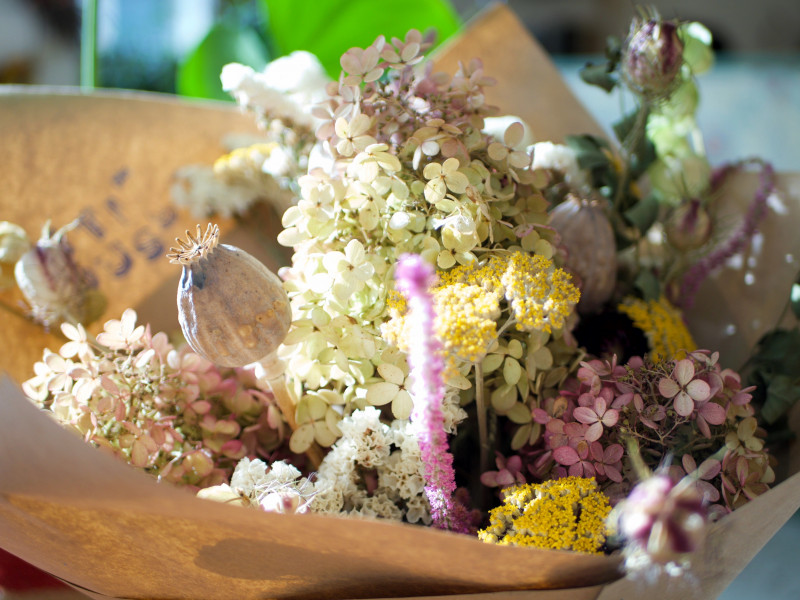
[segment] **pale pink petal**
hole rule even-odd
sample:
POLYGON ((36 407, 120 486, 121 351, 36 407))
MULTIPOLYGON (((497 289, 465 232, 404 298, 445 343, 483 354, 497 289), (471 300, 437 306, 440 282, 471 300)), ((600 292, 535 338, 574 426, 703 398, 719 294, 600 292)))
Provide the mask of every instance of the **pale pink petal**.
POLYGON ((562 446, 553 450, 553 457, 558 463, 566 466, 575 465, 579 460, 579 456, 575 449, 569 446, 562 446))
POLYGON ((589 408, 585 407, 576 407, 573 412, 573 417, 580 422, 588 425, 594 423, 598 422, 598 417, 597 413, 593 410, 589 408))
POLYGON ((614 466, 606 464, 604 467, 605 473, 608 478, 614 482, 621 483, 623 479, 620 471, 614 466))
POLYGON ((598 440, 602 435, 603 431, 603 426, 601 422, 597 421, 589 426, 584 435, 585 439, 590 442, 594 442, 598 440))
POLYGON ((676 363, 673 373, 675 380, 683 387, 693 379, 695 372, 694 363, 688 359, 682 359, 676 363))
POLYGON ((704 402, 710 398, 710 386, 703 380, 696 379, 691 381, 690 381, 686 387, 686 391, 692 398, 694 400, 698 402, 704 402))
POLYGON ((700 407, 698 411, 705 419, 709 423, 713 425, 720 425, 725 422, 727 413, 725 409, 715 402, 707 402, 700 407))
POLYGON ((619 416, 619 411, 612 409, 605 412, 602 417, 601 422, 605 427, 613 427, 618 422, 619 416))
POLYGON ((681 391, 680 387, 673 379, 669 378, 662 378, 658 384, 659 393, 665 398, 672 398, 681 391))
POLYGON ((674 404, 675 411, 681 416, 688 417, 694 411, 694 403, 691 397, 685 392, 682 391, 675 397, 674 404))
POLYGON ((704 438, 711 439, 711 434, 710 429, 708 424, 701 414, 698 414, 695 422, 701 434, 704 438))
POLYGON ((612 444, 611 446, 607 447, 604 453, 604 457, 603 462, 607 464, 612 464, 616 463, 620 461, 624 453, 624 449, 622 445, 618 444, 612 444))

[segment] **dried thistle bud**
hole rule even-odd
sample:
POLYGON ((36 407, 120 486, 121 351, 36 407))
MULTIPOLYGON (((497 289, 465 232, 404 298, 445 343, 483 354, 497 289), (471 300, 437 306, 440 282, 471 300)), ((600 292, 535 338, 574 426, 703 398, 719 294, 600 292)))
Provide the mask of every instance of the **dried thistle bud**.
POLYGON ((220 366, 231 367, 243 366, 261 359, 274 352, 284 339, 291 323, 291 311, 288 298, 279 278, 253 256, 236 247, 219 243, 219 226, 209 224, 204 235, 198 224, 196 236, 187 231, 187 241, 177 240, 180 247, 170 249, 168 257, 172 263, 181 264, 183 269, 177 295, 180 323, 184 336, 195 352, 220 366))
POLYGON ((613 230, 606 214, 601 205, 595 200, 590 201, 569 193, 567 199, 553 209, 550 213, 549 225, 559 233, 561 241, 567 252, 565 266, 577 276, 577 281, 581 294, 577 307, 579 313, 586 314, 598 311, 611 297, 615 289, 617 272, 616 247, 613 230))
POLYGON ((680 80, 678 76, 683 62, 683 44, 679 37, 677 24, 671 21, 662 21, 657 15, 645 21, 637 18, 633 20, 622 58, 622 74, 629 87, 634 91, 649 99, 666 98, 675 88, 680 80))
POLYGON ((13 223, 6 221, 0 221, 0 289, 8 287, 14 284, 14 278, 13 273, 14 265, 30 248, 31 244, 24 229, 13 223))
POLYGON ((106 302, 104 297, 74 261, 71 248, 66 240, 66 233, 74 227, 75 223, 63 227, 52 235, 49 221, 43 228, 41 237, 33 248, 23 254, 16 263, 14 270, 16 282, 30 306, 32 318, 46 327, 51 327, 64 322, 88 324, 97 319, 104 311, 106 302))
POLYGON ((626 500, 619 504, 616 509, 620 532, 625 539, 630 553, 644 552, 649 560, 658 564, 673 563, 679 565, 686 562, 687 557, 701 548, 706 532, 707 511, 703 497, 689 476, 676 484, 666 473, 653 475, 636 485, 626 500))
POLYGON ((712 231, 712 223, 710 215, 698 199, 692 199, 678 206, 671 214, 666 223, 665 232, 670 243, 679 250, 684 251, 694 250, 703 246, 710 239, 712 231))

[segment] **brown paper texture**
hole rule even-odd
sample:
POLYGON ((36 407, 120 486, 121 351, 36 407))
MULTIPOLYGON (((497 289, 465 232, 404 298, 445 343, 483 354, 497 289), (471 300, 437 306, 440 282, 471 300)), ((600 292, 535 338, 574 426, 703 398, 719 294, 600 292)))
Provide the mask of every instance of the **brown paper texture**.
MULTIPOLYGON (((416 526, 305 515, 273 515, 199 500, 185 491, 165 486, 85 444, 28 402, 8 379, 0 383, 0 546, 64 580, 94 598, 178 599, 315 598, 415 598, 571 600, 654 598, 714 598, 800 505, 800 479, 796 476, 715 525, 700 566, 703 585, 686 586, 677 581, 647 585, 621 581, 601 587, 618 576, 616 558, 487 545, 470 538, 416 526)), ((159 330, 175 328, 174 291, 179 274, 165 261, 136 256, 124 277, 110 277, 122 264, 118 250, 134 248, 132 233, 146 226, 166 245, 196 220, 182 213, 160 229, 171 209, 167 192, 174 168, 191 163, 209 164, 221 154, 220 137, 234 131, 254 131, 251 118, 231 108, 135 94, 41 95, 13 88, 0 97, 0 173, 2 218, 19 223, 35 238, 45 217, 63 225, 89 208, 106 233, 101 239, 85 227, 71 236, 79 258, 86 257, 100 273, 111 303, 102 323, 132 305, 159 330), (111 206, 120 208, 127 221, 121 222, 111 206)), ((486 72, 499 81, 488 101, 528 121, 537 139, 561 140, 568 133, 603 133, 570 92, 540 47, 506 6, 495 6, 437 55, 437 69, 453 72, 457 61, 482 56, 486 72)), ((56 350, 62 341, 27 323, 3 317, 7 343, 0 349, 0 365, 19 381, 25 379, 46 345, 56 350)), ((736 282, 720 277, 709 281, 699 295, 713 304, 698 303, 690 317, 698 328, 713 318, 745 324, 757 308, 763 317, 778 314, 757 299, 739 302, 740 291, 730 294, 724 319, 713 300, 736 282)), ((743 348, 758 338, 754 329, 741 339, 713 337, 720 327, 708 324, 709 333, 698 333, 700 344, 743 348)), ((244 235, 236 243, 274 265, 282 259, 274 246, 244 235)), ((765 272, 756 275, 782 297, 794 274, 765 272)), ((787 219, 778 219, 774 242, 797 243, 787 219)), ((736 196, 745 204, 752 196, 756 179, 744 175, 736 196)), ((792 212, 798 209, 798 180, 794 176, 781 179, 792 191, 792 212)), ((766 268, 783 247, 777 244, 760 264, 766 268)))
POLYGON ((411 525, 310 515, 278 515, 200 500, 184 490, 162 484, 89 445, 35 408, 7 378, 0 385, 0 543, 5 549, 72 584, 106 596, 124 598, 208 600, 259 598, 370 598, 481 592, 508 589, 546 589, 597 585, 618 577, 615 558, 490 545, 471 537, 411 525))
POLYGON ((606 138, 602 129, 573 94, 542 47, 530 34, 524 25, 506 5, 497 3, 485 10, 466 26, 463 32, 442 45, 434 55, 435 70, 451 74, 456 72, 459 62, 466 64, 475 57, 483 62, 484 74, 495 79, 497 84, 486 89, 486 100, 488 104, 499 107, 501 115, 513 115, 522 118, 530 127, 535 141, 550 141, 563 144, 566 134, 590 134, 606 138))
MULTIPOLYGON (((109 303, 105 314, 90 330, 97 333, 107 319, 119 318, 125 308, 141 306, 167 282, 175 282, 169 298, 148 315, 157 329, 175 329, 178 311, 174 297, 180 271, 163 257, 175 237, 198 222, 185 211, 173 208, 168 192, 175 169, 188 164, 210 164, 223 153, 222 139, 227 133, 257 133, 254 119, 230 104, 180 101, 165 95, 115 92, 84 95, 74 89, 53 95, 54 90, 16 86, 0 86, 0 218, 21 225, 34 243, 48 218, 56 229, 78 218, 82 224, 67 235, 78 263, 94 272, 109 303)), ((47 335, 39 325, 2 311, 4 337, 16 342, 0 345, 0 366, 20 382, 32 375, 32 363, 40 359, 44 346, 56 351, 63 342, 58 331, 47 335)), ((6 292, 0 295, 5 303, 17 307, 22 295, 6 292)), ((222 219, 219 224, 230 241, 234 222, 222 219)), ((264 262, 276 264, 275 249, 271 255, 261 250, 259 254, 264 262)), ((255 241, 237 238, 235 243, 249 250, 255 241)))

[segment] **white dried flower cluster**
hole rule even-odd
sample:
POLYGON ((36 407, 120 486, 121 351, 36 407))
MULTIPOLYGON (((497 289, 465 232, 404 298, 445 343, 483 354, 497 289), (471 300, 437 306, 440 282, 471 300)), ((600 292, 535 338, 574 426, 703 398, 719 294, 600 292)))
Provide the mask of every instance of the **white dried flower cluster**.
POLYGON ((579 167, 575 151, 568 146, 547 141, 534 143, 529 149, 533 152, 533 169, 550 169, 562 173, 566 182, 579 192, 590 186, 588 173, 579 167))
POLYGON ((248 108, 269 119, 280 119, 291 125, 312 128, 316 125, 310 113, 313 106, 326 98, 325 87, 330 81, 316 55, 303 51, 298 51, 272 61, 259 73, 251 68, 237 63, 227 64, 222 70, 221 79, 223 89, 232 94, 240 105, 248 108))
POLYGON ((301 514, 307 512, 310 500, 313 496, 314 486, 307 478, 301 477, 300 471, 293 466, 283 461, 276 461, 268 465, 259 459, 242 458, 238 463, 231 478, 231 484, 222 484, 200 490, 197 495, 202 498, 224 503, 229 503, 259 508, 267 512, 276 512, 286 514, 301 514))
POLYGON ((396 520, 404 519, 413 523, 420 521, 429 524, 431 519, 428 504, 424 494, 425 479, 418 441, 411 431, 408 421, 394 421, 391 426, 381 422, 381 412, 373 407, 357 410, 338 423, 343 435, 334 445, 321 464, 315 484, 317 493, 311 501, 311 511, 369 518, 381 517, 396 520))
POLYGON ((187 209, 194 217, 203 218, 213 215, 217 215, 227 218, 243 213, 255 202, 260 198, 264 197, 264 191, 261 187, 247 183, 231 184, 218 177, 212 167, 205 165, 186 165, 175 172, 171 189, 171 197, 176 205, 187 209))

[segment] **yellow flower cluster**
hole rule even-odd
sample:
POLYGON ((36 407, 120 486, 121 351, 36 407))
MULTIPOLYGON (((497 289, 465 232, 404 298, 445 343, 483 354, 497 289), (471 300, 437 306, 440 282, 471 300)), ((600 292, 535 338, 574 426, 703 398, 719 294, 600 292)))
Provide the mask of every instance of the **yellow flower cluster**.
MULTIPOLYGON (((515 252, 491 256, 483 265, 464 265, 439 273, 439 283, 433 288, 436 316, 436 331, 442 340, 449 367, 455 367, 458 362, 476 363, 483 358, 497 337, 497 321, 501 314, 500 301, 505 296, 518 330, 530 331, 534 329, 549 333, 562 327, 579 298, 579 290, 570 283, 570 275, 555 266, 551 260, 539 255, 515 252)), ((402 296, 396 292, 391 292, 386 301, 392 319, 381 328, 384 338, 403 349, 405 302, 402 296)))
POLYGON ((218 158, 213 165, 214 173, 227 182, 232 183, 247 181, 248 182, 259 182, 270 177, 262 169, 264 163, 278 146, 275 142, 258 143, 245 147, 238 148, 218 158))
POLYGON ((567 477, 538 484, 528 484, 503 490, 504 503, 490 511, 490 526, 478 532, 479 539, 485 542, 503 545, 530 546, 546 549, 570 550, 587 553, 599 553, 606 538, 606 520, 611 509, 608 497, 598 489, 594 478, 567 477))
POLYGON ((517 252, 509 256, 508 265, 501 280, 517 322, 516 329, 526 331, 537 330, 549 333, 563 327, 565 321, 580 298, 580 292, 571 282, 571 276, 561 269, 555 267, 551 260, 539 255, 533 255, 517 252))
POLYGON ((492 292, 486 292, 478 286, 461 283, 455 283, 439 289, 435 295, 435 309, 437 316, 436 329, 443 341, 444 348, 448 355, 458 360, 473 363, 482 359, 497 336, 496 320, 500 314, 498 295, 492 292))
POLYGON ((663 296, 656 300, 647 301, 631 297, 625 298, 623 302, 618 306, 618 310, 629 317, 633 322, 634 326, 644 332, 650 347, 651 358, 656 361, 663 360, 682 359, 686 357, 686 353, 697 349, 696 345, 683 320, 682 313, 663 296))

